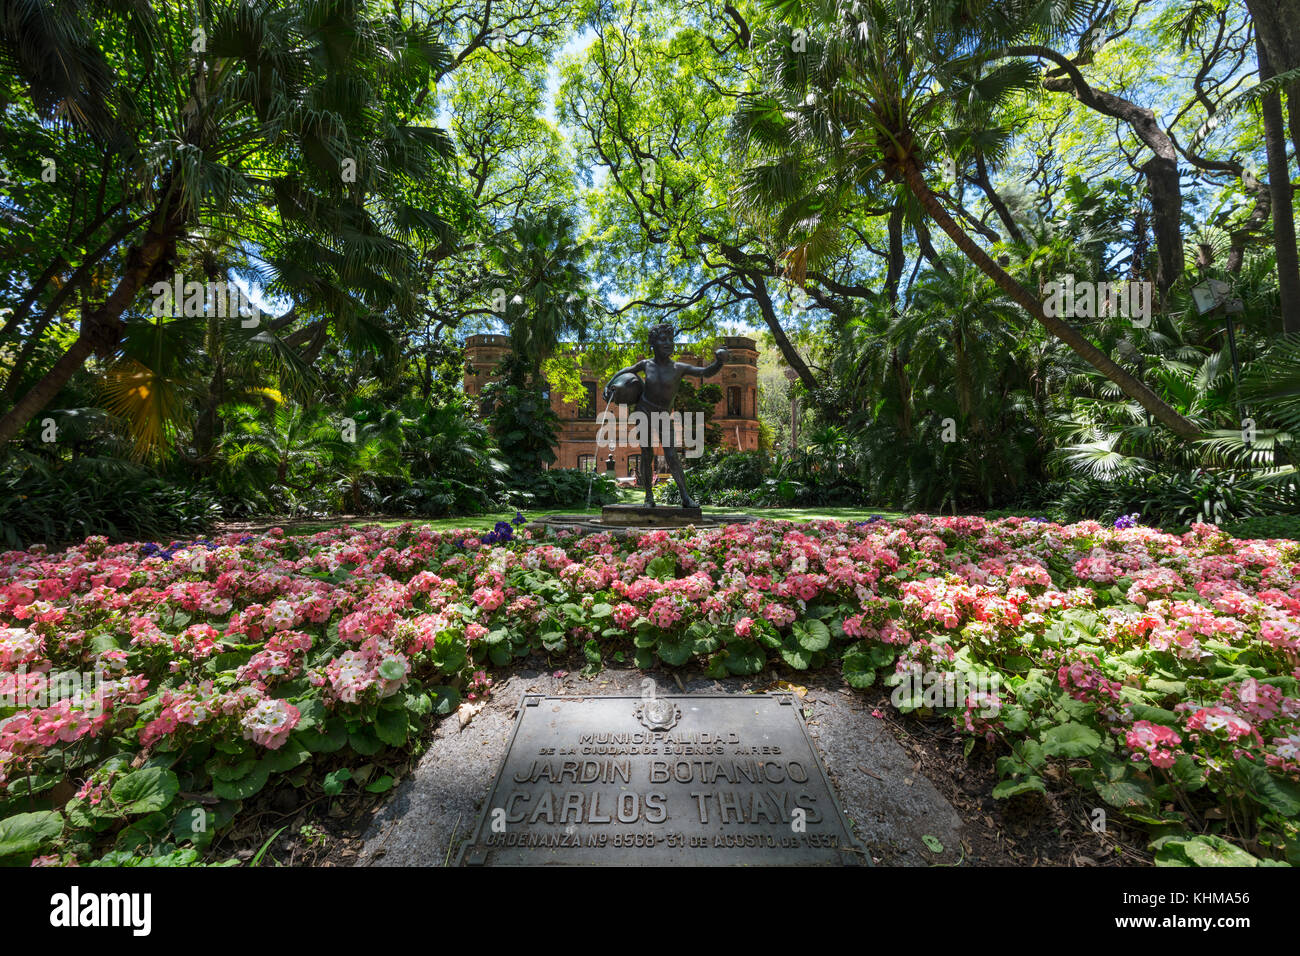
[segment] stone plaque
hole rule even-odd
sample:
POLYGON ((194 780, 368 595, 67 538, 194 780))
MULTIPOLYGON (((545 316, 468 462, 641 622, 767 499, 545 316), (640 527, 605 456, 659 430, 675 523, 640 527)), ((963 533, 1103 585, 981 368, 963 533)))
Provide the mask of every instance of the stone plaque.
POLYGON ((525 694, 508 749, 470 840, 461 848, 460 865, 816 865, 869 864, 869 856, 853 836, 806 731, 797 702, 790 694, 629 697, 549 697, 525 694))

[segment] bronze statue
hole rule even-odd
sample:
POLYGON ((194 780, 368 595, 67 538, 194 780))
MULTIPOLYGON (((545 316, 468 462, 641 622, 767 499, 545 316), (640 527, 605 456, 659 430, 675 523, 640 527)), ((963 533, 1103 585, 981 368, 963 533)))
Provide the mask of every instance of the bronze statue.
MULTIPOLYGON (((662 323, 649 330, 649 343, 654 355, 618 372, 605 387, 604 396, 607 401, 616 400, 623 404, 633 404, 649 417, 656 413, 670 413, 682 378, 687 375, 697 375, 704 378, 713 376, 721 369, 730 352, 724 348, 716 350, 714 362, 704 368, 672 360, 675 330, 670 324, 662 323), (637 373, 644 373, 644 381, 637 377, 637 373)), ((677 451, 678 439, 675 426, 669 425, 669 439, 663 446, 668 467, 678 489, 682 508, 697 508, 696 502, 689 496, 677 451)), ((645 492, 645 505, 653 507, 653 429, 642 446, 640 476, 645 492)))

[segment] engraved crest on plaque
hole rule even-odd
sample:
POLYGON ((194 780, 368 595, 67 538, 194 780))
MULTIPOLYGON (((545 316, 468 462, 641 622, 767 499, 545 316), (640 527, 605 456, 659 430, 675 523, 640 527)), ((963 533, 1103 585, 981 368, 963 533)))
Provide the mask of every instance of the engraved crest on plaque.
POLYGON ((641 701, 635 709, 634 713, 640 723, 648 729, 659 731, 668 730, 677 724, 681 716, 680 708, 669 699, 652 697, 641 701))

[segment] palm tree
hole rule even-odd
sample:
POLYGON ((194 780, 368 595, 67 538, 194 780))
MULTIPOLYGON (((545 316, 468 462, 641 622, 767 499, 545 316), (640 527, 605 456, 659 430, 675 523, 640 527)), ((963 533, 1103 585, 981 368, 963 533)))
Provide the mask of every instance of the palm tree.
POLYGON ((589 289, 591 280, 583 265, 587 247, 575 238, 576 220, 565 211, 550 209, 516 220, 492 241, 488 249, 489 274, 485 285, 490 291, 500 289, 505 295, 505 310, 500 316, 509 336, 514 370, 512 384, 519 386, 540 380, 541 363, 552 355, 560 341, 567 335, 585 336, 591 305, 589 289))
POLYGON ((576 222, 566 211, 550 209, 516 220, 492 241, 487 250, 489 271, 484 280, 484 290, 489 296, 505 295, 505 309, 499 314, 510 340, 510 349, 499 370, 499 379, 486 386, 482 397, 493 404, 492 429, 504 458, 518 477, 540 471, 554 460, 553 448, 559 421, 551 407, 548 387, 542 375, 542 363, 553 356, 560 341, 569 334, 584 339, 592 306, 589 277, 583 265, 587 247, 575 238, 576 222))
POLYGON ((498 476, 507 469, 496 455, 487 430, 471 418, 469 408, 450 405, 421 406, 403 422, 404 454, 412 478, 452 476, 468 479, 490 473, 498 476))
MULTIPOLYGON (((943 269, 925 271, 914 285, 909 306, 900 313, 888 332, 895 346, 908 357, 908 363, 920 380, 929 383, 950 382, 957 409, 974 438, 981 438, 993 423, 986 421, 989 387, 1011 379, 1017 388, 1025 385, 1023 374, 1014 367, 1023 342, 1024 320, 1000 289, 968 261, 945 256, 943 269)), ((1001 411, 995 406, 991 411, 996 414, 1001 411)))
POLYGON ((880 205, 882 195, 904 186, 930 219, 1010 299, 1178 435, 1194 439, 1199 429, 1067 323, 1048 313, 1041 302, 979 246, 926 181, 926 168, 946 155, 961 163, 974 157, 996 159, 1004 150, 1011 131, 995 122, 1002 107, 1037 81, 1036 66, 1026 60, 1005 57, 1005 48, 1020 38, 1051 36, 1082 20, 1096 4, 1082 0, 893 0, 848 4, 835 0, 767 0, 788 22, 812 27, 797 44, 789 27, 774 32, 760 51, 765 87, 737 111, 736 128, 747 149, 765 160, 745 171, 738 199, 752 214, 773 215, 777 240, 787 245, 788 272, 798 281, 806 269, 835 250, 843 223, 868 196, 880 205))
POLYGON ((931 507, 978 501, 989 507, 1019 486, 1037 456, 1035 436, 1028 429, 1033 351, 1023 335, 1027 319, 980 270, 960 256, 942 256, 943 268, 920 272, 905 304, 884 303, 847 327, 837 352, 836 377, 843 371, 850 390, 843 398, 846 406, 863 409, 854 434, 862 479, 869 492, 909 506, 931 507))
POLYGON ((381 423, 359 423, 354 438, 348 441, 332 440, 326 446, 330 452, 329 469, 336 475, 340 486, 354 514, 364 513, 363 492, 368 485, 372 486, 376 477, 394 477, 400 475, 400 439, 385 430, 381 423))
POLYGON ((224 409, 228 427, 220 442, 220 452, 226 470, 239 476, 238 485, 253 485, 270 498, 278 490, 287 490, 305 494, 312 490, 312 478, 328 467, 331 461, 332 444, 340 438, 339 426, 329 420, 322 406, 280 401, 272 403, 271 411, 253 404, 236 404, 224 409))
POLYGON ((107 409, 131 437, 136 457, 168 458, 174 451, 187 462, 205 472, 214 460, 223 425, 220 416, 221 405, 266 399, 281 402, 283 391, 308 401, 318 378, 308 361, 274 329, 281 323, 268 322, 266 327, 248 327, 210 314, 196 317, 127 316, 118 358, 105 370, 100 387, 107 409), (268 378, 279 387, 267 385, 268 378))
MULTIPOLYGON (((450 235, 446 222, 431 207, 427 184, 435 162, 452 154, 448 136, 412 115, 413 95, 450 61, 433 24, 412 25, 368 2, 284 4, 263 0, 202 4, 185 16, 155 11, 145 2, 116 6, 61 0, 54 11, 27 17, 34 4, 6 2, 0 16, 0 61, 12 66, 26 86, 32 114, 65 117, 75 146, 100 157, 98 172, 106 180, 126 177, 121 204, 127 227, 87 265, 117 263, 112 250, 125 250, 104 298, 85 304, 74 341, 0 419, 0 446, 15 436, 93 354, 107 358, 118 352, 127 316, 144 290, 173 277, 178 249, 198 235, 217 238, 227 250, 262 251, 266 286, 323 316, 299 344, 321 343, 321 324, 364 326, 381 313, 414 316, 423 275, 422 251, 450 235), (204 34, 198 42, 191 31, 196 22, 204 34)), ((48 285, 60 277, 48 270, 40 277, 48 285)))

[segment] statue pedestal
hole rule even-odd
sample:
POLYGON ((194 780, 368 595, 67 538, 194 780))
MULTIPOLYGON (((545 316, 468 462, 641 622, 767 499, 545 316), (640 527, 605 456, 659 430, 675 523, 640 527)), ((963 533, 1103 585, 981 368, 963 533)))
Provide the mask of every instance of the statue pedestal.
POLYGON ((561 533, 596 534, 607 533, 617 537, 636 536, 649 531, 675 531, 692 526, 698 531, 719 529, 731 524, 753 522, 753 517, 743 514, 715 514, 703 515, 699 507, 687 509, 679 507, 620 504, 603 507, 601 516, 579 515, 548 515, 536 519, 528 525, 542 534, 561 533))
POLYGON ((653 506, 625 504, 603 506, 602 510, 601 523, 613 527, 681 527, 700 524, 703 516, 700 507, 688 508, 669 506, 653 506))

